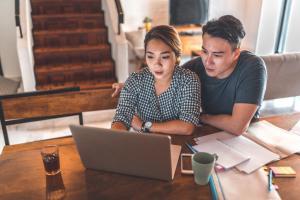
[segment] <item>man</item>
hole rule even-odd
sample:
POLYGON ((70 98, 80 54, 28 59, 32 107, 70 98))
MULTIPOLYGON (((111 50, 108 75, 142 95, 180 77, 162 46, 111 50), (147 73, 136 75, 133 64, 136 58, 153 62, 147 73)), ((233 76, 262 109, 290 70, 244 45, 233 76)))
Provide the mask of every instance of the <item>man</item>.
MULTIPOLYGON (((203 34, 203 40, 202 49, 199 57, 192 60, 182 66, 195 72, 200 77, 201 85, 201 99, 202 113, 200 117, 202 122, 226 131, 236 135, 240 135, 246 131, 253 117, 257 118, 259 114, 259 108, 263 100, 266 86, 267 74, 265 65, 262 59, 250 52, 240 50, 241 40, 245 37, 245 32, 242 23, 236 18, 230 15, 225 15, 216 20, 211 20, 204 25, 202 30, 203 34)), ((117 90, 114 94, 118 92, 120 86, 112 85, 117 90)))
POLYGON ((202 113, 200 117, 202 122, 226 131, 236 135, 241 135, 248 127, 250 122, 253 117, 258 117, 258 111, 264 96, 266 86, 267 74, 265 65, 261 58, 247 51, 240 51, 241 40, 245 37, 245 32, 242 24, 238 19, 230 15, 225 15, 216 20, 209 21, 203 28, 203 43, 200 57, 192 60, 183 66, 197 73, 200 77, 202 93, 202 113))

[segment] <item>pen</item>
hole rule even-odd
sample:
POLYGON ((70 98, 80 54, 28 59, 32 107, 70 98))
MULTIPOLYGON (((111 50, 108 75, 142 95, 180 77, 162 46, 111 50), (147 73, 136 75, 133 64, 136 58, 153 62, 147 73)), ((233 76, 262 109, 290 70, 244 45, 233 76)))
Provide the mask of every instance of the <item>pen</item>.
POLYGON ((209 180, 209 184, 211 189, 212 195, 212 199, 214 200, 218 200, 218 195, 214 181, 212 175, 210 175, 209 180))
POLYGON ((272 191, 273 187, 272 186, 272 171, 270 168, 268 176, 268 191, 272 191))
POLYGON ((193 146, 186 142, 185 145, 186 143, 186 145, 193 153, 197 153, 198 152, 193 146))

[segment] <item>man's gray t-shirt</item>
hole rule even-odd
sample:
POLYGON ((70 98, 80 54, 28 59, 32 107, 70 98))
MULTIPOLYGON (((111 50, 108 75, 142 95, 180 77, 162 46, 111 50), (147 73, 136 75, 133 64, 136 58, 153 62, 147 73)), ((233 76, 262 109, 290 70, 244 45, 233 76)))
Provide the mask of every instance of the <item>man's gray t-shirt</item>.
MULTIPOLYGON (((192 60, 183 65, 184 68, 187 68, 194 72, 200 77, 202 94, 201 100, 202 104, 202 112, 209 114, 232 114, 234 103, 244 103, 255 104, 260 106, 263 100, 264 95, 266 87, 267 77, 266 67, 265 64, 261 58, 247 51, 242 51, 239 58, 236 66, 232 74, 227 77, 223 79, 219 79, 212 77, 210 77, 206 74, 201 58, 199 57, 192 60)), ((254 117, 258 117, 258 110, 254 117)))

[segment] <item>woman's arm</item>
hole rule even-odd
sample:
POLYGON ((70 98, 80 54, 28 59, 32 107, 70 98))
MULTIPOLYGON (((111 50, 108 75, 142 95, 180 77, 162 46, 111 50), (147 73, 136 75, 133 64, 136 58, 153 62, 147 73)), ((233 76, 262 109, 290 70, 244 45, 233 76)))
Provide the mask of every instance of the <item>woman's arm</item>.
POLYGON ((132 73, 128 79, 127 79, 121 92, 120 95, 117 108, 116 111, 111 127, 112 129, 116 128, 117 129, 124 129, 123 125, 124 127, 125 125, 125 130, 129 130, 129 129, 131 125, 132 117, 134 116, 137 103, 137 96, 139 92, 139 75, 135 73, 132 73))
POLYGON ((119 121, 112 123, 111 128, 111 129, 116 130, 128 130, 124 123, 123 123, 119 121))
MULTIPOLYGON (((157 123, 153 123, 151 129, 150 127, 150 132, 161 133, 169 134, 184 135, 190 135, 193 133, 195 126, 194 124, 180 120, 171 120, 169 121, 157 123)), ((137 131, 141 131, 143 122, 142 121, 138 116, 134 116, 132 121, 131 126, 137 131)))

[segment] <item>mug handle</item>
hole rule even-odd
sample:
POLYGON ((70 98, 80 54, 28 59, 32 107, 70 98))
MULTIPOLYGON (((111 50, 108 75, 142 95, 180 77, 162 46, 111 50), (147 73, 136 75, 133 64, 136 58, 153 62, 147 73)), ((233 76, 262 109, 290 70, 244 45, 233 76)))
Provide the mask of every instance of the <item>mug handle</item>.
POLYGON ((218 156, 215 152, 214 154, 212 154, 214 157, 216 162, 218 160, 218 156))
POLYGON ((194 154, 182 153, 181 156, 181 173, 184 174, 190 174, 190 175, 194 174, 193 170, 191 170, 183 169, 183 157, 190 157, 190 159, 193 155, 194 154))

